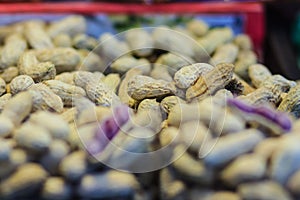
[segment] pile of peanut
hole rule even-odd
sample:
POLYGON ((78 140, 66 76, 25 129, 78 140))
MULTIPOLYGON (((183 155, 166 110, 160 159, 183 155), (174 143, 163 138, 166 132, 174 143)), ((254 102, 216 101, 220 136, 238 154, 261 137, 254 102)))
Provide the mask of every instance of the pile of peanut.
POLYGON ((48 23, 38 20, 27 21, 0 27, 0 195, 0 199, 43 199, 56 200, 81 199, 190 200, 295 200, 300 198, 300 119, 300 85, 280 75, 272 75, 268 68, 258 63, 249 37, 243 34, 235 36, 230 28, 211 28, 200 20, 192 20, 184 27, 160 27, 149 29, 135 29, 124 33, 122 37, 104 34, 97 39, 86 35, 86 22, 82 16, 71 16, 61 20, 48 23), (167 147, 167 152, 147 160, 145 155, 167 147), (129 151, 142 156, 128 156, 129 151), (169 163, 158 168, 156 163, 169 163), (101 133, 109 137, 103 139, 101 133), (119 151, 115 146, 126 151, 119 151))

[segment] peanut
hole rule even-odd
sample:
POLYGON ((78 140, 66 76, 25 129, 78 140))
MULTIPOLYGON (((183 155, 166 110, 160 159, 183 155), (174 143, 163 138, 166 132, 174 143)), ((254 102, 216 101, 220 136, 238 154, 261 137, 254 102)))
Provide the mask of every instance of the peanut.
POLYGON ((238 49, 245 50, 251 50, 253 46, 251 39, 248 35, 244 34, 241 34, 237 35, 234 39, 234 43, 240 48, 238 49))
POLYGON ((88 82, 85 89, 86 93, 90 100, 97 104, 95 105, 110 106, 116 104, 117 104, 120 102, 119 98, 108 86, 103 83, 99 82, 99 83, 92 81, 90 82, 88 82))
POLYGON ((299 109, 299 99, 300 95, 299 94, 300 90, 300 86, 298 85, 296 86, 290 90, 287 94, 283 99, 278 108, 279 111, 291 112, 294 116, 298 117, 300 116, 299 109))
POLYGON ((137 75, 141 75, 142 73, 142 71, 140 69, 134 68, 126 72, 124 79, 121 82, 119 87, 118 94, 122 103, 129 105, 131 107, 133 107, 136 103, 136 101, 128 95, 127 90, 128 92, 128 82, 129 82, 131 78, 135 77, 137 75))
POLYGON ((172 53, 167 53, 162 55, 157 59, 156 63, 159 64, 164 65, 167 67, 168 71, 172 77, 175 73, 183 67, 195 63, 195 61, 191 58, 186 56, 174 54, 172 53))
POLYGON ((28 51, 24 53, 23 53, 19 60, 18 66, 19 68, 19 73, 22 75, 27 75, 31 77, 35 82, 39 82, 45 80, 53 79, 55 77, 56 73, 56 69, 53 63, 49 62, 39 62, 35 55, 33 51, 28 51))
POLYGON ((238 47, 235 45, 231 43, 227 43, 229 44, 225 44, 218 47, 212 57, 210 61, 209 61, 212 65, 216 65, 222 63, 233 63, 235 60, 238 54, 238 47))
POLYGON ((41 167, 37 164, 32 163, 28 163, 23 165, 19 167, 15 173, 11 175, 8 179, 4 180, 0 185, 1 190, 0 191, 1 196, 14 199, 22 197, 27 194, 28 195, 36 194, 40 185, 46 180, 47 175, 48 175, 46 171, 41 167))
POLYGON ((18 76, 19 72, 19 69, 17 67, 11 66, 13 67, 9 67, 5 69, 4 70, 0 75, 1 78, 7 83, 11 82, 11 80, 17 76, 18 76))
POLYGON ((208 32, 206 35, 198 40, 199 45, 206 50, 207 53, 209 54, 213 53, 218 46, 232 39, 233 35, 233 33, 231 29, 227 28, 217 28, 209 31, 208 32))
POLYGON ((81 60, 80 65, 78 65, 77 69, 83 71, 97 72, 96 71, 104 72, 107 66, 106 66, 101 57, 94 53, 84 49, 80 49, 82 50, 78 50, 79 53, 81 57, 81 60))
POLYGON ((0 96, 4 94, 6 91, 6 83, 1 77, 0 79, 0 96))
POLYGON ((16 66, 20 57, 26 49, 27 48, 27 44, 23 37, 19 34, 15 34, 8 36, 5 40, 5 44, 1 51, 0 63, 0 67, 1 69, 5 69, 9 67, 10 66, 16 66))
POLYGON ((49 87, 44 84, 40 83, 39 83, 31 86, 29 91, 32 95, 33 101, 33 108, 36 110, 53 110, 59 113, 63 111, 63 103, 61 98, 52 91, 49 87))
POLYGON ((68 84, 73 85, 75 85, 74 80, 74 73, 70 72, 65 72, 60 74, 59 74, 55 76, 55 80, 61 81, 68 84))
POLYGON ((231 80, 232 79, 234 66, 231 64, 220 64, 215 67, 215 68, 199 77, 199 78, 195 84, 187 89, 186 93, 186 97, 188 101, 190 101, 194 98, 196 97, 201 98, 205 97, 209 95, 212 95, 217 92, 217 90, 224 88, 231 80))
POLYGON ((152 37, 154 41, 154 47, 158 49, 167 51, 192 58, 194 56, 194 52, 192 44, 193 41, 189 38, 181 33, 172 30, 166 27, 158 27, 154 29, 152 33, 152 37))
POLYGON ((238 156, 248 152, 252 150, 259 142, 263 140, 263 136, 261 132, 257 130, 253 129, 248 129, 234 134, 221 137, 218 142, 214 139, 205 144, 204 148, 199 152, 201 156, 206 156, 202 158, 207 165, 216 167, 221 166, 227 163, 238 156))
POLYGON ((49 81, 44 81, 43 84, 47 85, 53 92, 61 98, 65 106, 72 106, 74 98, 75 99, 86 95, 85 90, 80 87, 79 87, 72 85, 56 80, 47 80, 49 81))
POLYGON ((35 50, 34 54, 36 55, 37 59, 41 62, 49 62, 53 63, 56 69, 57 74, 68 71, 73 71, 80 62, 80 57, 78 53, 75 49, 71 48, 68 48, 58 47, 56 48, 36 50, 35 50))
POLYGON ((12 96, 11 93, 7 93, 3 95, 0 97, 0 111, 2 111, 5 104, 10 100, 12 96))
POLYGON ((257 62, 257 57, 254 52, 253 52, 249 50, 247 50, 239 52, 237 60, 235 63, 235 67, 234 72, 242 78, 246 80, 250 79, 249 78, 249 70, 248 72, 249 67, 257 62))
POLYGON ((116 74, 112 73, 108 75, 104 78, 103 79, 104 84, 106 84, 113 92, 117 92, 116 91, 120 83, 121 79, 119 75, 120 74, 116 74))
POLYGON ((41 127, 31 123, 24 123, 23 125, 14 132, 14 137, 17 142, 20 146, 33 151, 36 152, 41 153, 47 150, 52 141, 50 133, 44 128, 41 127))
POLYGON ((253 181, 258 180, 264 177, 266 170, 266 160, 263 158, 257 155, 253 154, 247 154, 238 158, 234 161, 221 172, 221 177, 225 184, 231 185, 235 186, 243 182, 253 181))
POLYGON ((137 29, 134 29, 127 31, 125 35, 126 39, 127 42, 130 48, 133 52, 136 55, 140 57, 145 57, 150 55, 151 53, 152 55, 153 47, 153 40, 150 34, 145 30, 141 28, 137 29))
POLYGON ((243 199, 263 199, 282 200, 290 200, 292 199, 288 193, 283 187, 276 182, 271 180, 269 181, 265 181, 249 183, 241 184, 238 188, 238 192, 243 199), (269 191, 270 192, 265 192, 265 191, 269 191))
POLYGON ((66 140, 69 136, 69 127, 67 123, 57 114, 52 113, 44 111, 38 111, 31 115, 29 121, 48 130, 52 137, 59 139, 63 139, 66 140))
POLYGON ((128 85, 128 93, 133 99, 140 100, 147 98, 155 98, 164 96, 175 92, 175 86, 170 83, 167 82, 162 80, 156 80, 146 76, 138 75, 134 77, 129 80, 128 85))
POLYGON ((73 36, 77 34, 84 33, 86 30, 86 23, 85 19, 81 16, 78 16, 74 15, 65 18, 59 21, 52 22, 47 29, 47 33, 53 38, 60 34, 66 34, 70 36, 73 36))
POLYGON ((31 21, 27 23, 26 22, 25 27, 24 34, 29 43, 32 48, 36 49, 40 49, 51 48, 54 46, 51 40, 51 39, 42 25, 38 22, 34 21, 31 21))
POLYGON ((191 20, 191 21, 187 23, 187 27, 188 31, 189 31, 197 37, 201 37, 205 35, 207 32, 209 28, 207 24, 203 21, 199 20, 191 20))
POLYGON ((107 63, 115 60, 125 55, 130 53, 130 50, 127 44, 128 43, 123 42, 118 40, 118 38, 109 33, 105 33, 101 35, 100 39, 100 43, 99 47, 96 48, 96 51, 100 51, 101 57, 105 60, 107 60, 107 63))
POLYGON ((18 76, 13 79, 12 80, 10 84, 10 90, 13 95, 14 95, 22 91, 24 91, 26 90, 34 84, 34 80, 29 76, 27 75, 20 75, 18 76))
POLYGON ((77 34, 79 35, 75 35, 72 42, 73 46, 78 49, 86 49, 91 51, 96 47, 98 43, 97 40, 92 37, 87 36, 89 35, 83 34, 77 34))
POLYGON ((172 80, 171 74, 170 76, 168 69, 168 66, 163 65, 155 63, 153 69, 150 74, 151 77, 155 79, 159 79, 169 82, 173 81, 172 80))
POLYGON ((259 64, 255 64, 250 66, 249 67, 249 76, 253 85, 257 88, 261 85, 262 82, 272 75, 270 71, 263 65, 259 64))
POLYGON ((199 77, 207 73, 213 69, 213 66, 210 65, 205 63, 198 63, 194 64, 183 67, 175 73, 174 78, 175 83, 177 87, 186 89, 187 88, 194 84, 199 77))
POLYGON ((2 112, 1 115, 6 117, 11 120, 14 125, 16 126, 20 125, 23 120, 30 114, 32 108, 33 100, 33 99, 30 93, 26 92, 22 92, 16 95, 12 98, 5 104, 2 112))
POLYGON ((63 33, 59 34, 58 34, 53 38, 53 42, 56 47, 71 47, 72 45, 71 37, 67 34, 63 33))
POLYGON ((49 199, 47 200, 54 199, 67 199, 71 198, 72 194, 71 186, 63 179, 59 177, 49 177, 45 182, 43 187, 41 196, 45 199, 49 199))

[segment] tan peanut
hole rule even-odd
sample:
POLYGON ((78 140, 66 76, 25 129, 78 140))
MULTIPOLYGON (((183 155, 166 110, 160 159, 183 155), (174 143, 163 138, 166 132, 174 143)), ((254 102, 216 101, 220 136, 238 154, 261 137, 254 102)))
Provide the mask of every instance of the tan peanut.
POLYGON ((82 33, 80 34, 75 35, 72 41, 72 45, 77 49, 87 49, 87 50, 91 51, 98 45, 98 41, 94 38, 82 33))
POLYGON ((7 83, 11 82, 11 80, 17 76, 18 76, 19 72, 19 69, 17 67, 11 66, 13 67, 9 67, 5 69, 4 70, 0 75, 1 78, 7 83))
POLYGON ((204 161, 207 165, 216 167, 218 166, 222 166, 226 164, 233 159, 252 150, 259 142, 263 140, 264 136, 259 130, 253 129, 248 129, 237 133, 229 135, 219 138, 219 140, 215 139, 211 140, 205 144, 203 149, 199 153, 200 156, 203 156, 204 161))
POLYGON ((166 200, 175 199, 178 197, 183 196, 181 195, 185 193, 186 187, 182 180, 177 179, 170 169, 166 168, 165 168, 160 171, 160 180, 159 178, 160 184, 160 188, 161 198, 166 200))
POLYGON ((238 47, 235 45, 231 43, 227 43, 229 44, 224 44, 219 46, 216 50, 209 62, 210 63, 213 65, 216 65, 222 63, 234 63, 235 59, 237 58, 238 52, 238 47))
POLYGON ((275 97, 273 92, 270 90, 264 87, 262 87, 257 89, 251 93, 248 94, 244 96, 242 96, 236 97, 247 102, 250 104, 255 105, 273 104, 275 104, 279 99, 275 97))
POLYGON ((137 67, 137 59, 129 55, 128 56, 124 56, 119 58, 112 63, 111 65, 111 69, 116 72, 120 73, 124 73, 131 69, 135 67, 137 67))
POLYGON ((86 93, 90 100, 97 104, 95 105, 110 106, 116 104, 118 104, 120 101, 119 97, 105 84, 100 82, 93 81, 89 81, 91 82, 88 82, 85 88, 86 93))
POLYGON ((279 75, 273 75, 268 78, 263 82, 260 84, 260 88, 256 89, 254 92, 250 93, 244 97, 238 97, 245 100, 252 104, 259 105, 257 104, 269 103, 278 104, 281 100, 281 95, 283 92, 287 92, 290 88, 295 86, 296 84, 295 82, 291 81, 290 81, 279 75))
POLYGON ((84 33, 86 30, 86 22, 84 18, 85 17, 80 16, 72 15, 74 16, 70 16, 58 21, 52 22, 47 29, 47 33, 53 38, 60 34, 66 34, 70 36, 73 36, 77 34, 84 33))
POLYGON ((131 107, 133 107, 136 103, 136 101, 128 95, 127 90, 128 92, 128 83, 130 80, 132 78, 137 75, 141 75, 142 73, 142 71, 141 70, 137 68, 133 68, 126 72, 124 79, 121 81, 118 92, 118 96, 120 97, 121 102, 130 106, 131 107))
POLYGON ((79 53, 81 58, 81 62, 80 63, 77 67, 78 70, 84 71, 97 72, 95 71, 104 72, 106 67, 108 67, 109 66, 105 66, 105 64, 100 56, 95 53, 84 49, 82 49, 78 50, 79 53))
POLYGON ((77 113, 77 109, 74 107, 70 108, 68 108, 63 112, 61 114, 62 119, 66 122, 69 123, 73 122, 75 120, 77 113))
POLYGON ((51 110, 60 113, 63 111, 63 103, 61 98, 52 91, 49 87, 44 84, 40 83, 36 84, 35 84, 30 87, 29 92, 31 93, 33 100, 33 106, 34 110, 51 110))
POLYGON ((261 84, 261 83, 272 75, 268 68, 265 66, 261 64, 256 64, 249 66, 249 76, 251 80, 251 82, 257 89, 261 84))
POLYGON ((71 180, 78 180, 83 176, 87 169, 87 165, 85 157, 86 157, 86 155, 84 151, 75 151, 67 156, 60 162, 59 166, 59 170, 60 172, 66 179, 71 180))
POLYGON ((133 52, 136 55, 140 57, 145 57, 150 55, 151 53, 152 55, 153 47, 153 40, 150 34, 145 30, 141 28, 136 28, 138 29, 132 29, 126 32, 125 36, 126 38, 126 40, 130 48, 133 52))
POLYGON ((169 113, 172 108, 176 105, 179 104, 183 104, 184 102, 184 100, 176 96, 167 96, 169 97, 165 97, 160 103, 160 106, 163 111, 167 113, 169 113))
POLYGON ((66 72, 56 75, 54 79, 60 81, 64 82, 65 83, 73 85, 75 84, 74 81, 74 73, 72 72, 66 72))
POLYGON ((103 79, 103 83, 107 85, 113 92, 117 92, 116 91, 119 85, 121 80, 120 75, 115 73, 110 73, 112 74, 109 74, 105 77, 103 79))
POLYGON ((26 92, 22 92, 16 95, 12 98, 4 105, 3 110, 1 114, 2 115, 10 119, 13 123, 16 126, 20 125, 23 120, 30 114, 32 108, 33 100, 33 99, 30 93, 26 92))
POLYGON ((255 181, 260 179, 263 178, 266 172, 266 163, 267 165, 265 158, 262 157, 258 155, 252 154, 247 154, 238 158, 226 167, 225 168, 221 173, 221 177, 225 184, 231 185, 232 186, 236 186, 241 183, 251 181, 255 181))
POLYGON ((4 94, 6 91, 6 84, 5 80, 0 77, 0 96, 4 94))
POLYGON ((10 92, 14 95, 22 91, 26 90, 34 84, 34 81, 30 76, 26 75, 20 75, 18 76, 13 79, 12 80, 10 84, 10 92))
POLYGON ((163 65, 156 63, 155 62, 153 69, 150 74, 151 77, 155 79, 160 79, 165 81, 170 82, 172 81, 172 77, 169 73, 168 68, 168 66, 163 65))
POLYGON ((14 131, 14 137, 16 141, 20 146, 32 151, 39 153, 42 153, 47 150, 50 145, 52 141, 51 135, 50 134, 48 130, 40 126, 27 122, 21 126, 21 127, 14 131))
POLYGON ((201 37, 205 35, 207 32, 209 28, 207 24, 204 21, 200 20, 196 20, 194 19, 187 23, 187 26, 186 24, 188 31, 189 31, 197 37, 201 37))
POLYGON ((9 67, 10 66, 16 66, 20 57, 26 49, 27 48, 27 44, 23 37, 19 34, 15 34, 8 36, 5 40, 5 44, 1 51, 0 63, 0 67, 1 69, 5 69, 9 67))
POLYGON ((171 76, 174 76, 175 73, 183 67, 186 66, 187 66, 192 64, 196 62, 191 58, 187 56, 174 54, 175 53, 167 53, 162 55, 157 59, 156 63, 167 67, 167 69, 171 76))
POLYGON ((18 66, 19 68, 19 73, 22 75, 27 75, 33 78, 34 81, 39 82, 45 80, 53 79, 55 77, 56 73, 56 69, 53 63, 49 62, 39 62, 35 55, 33 51, 26 51, 28 52, 23 53, 19 60, 18 66))
POLYGON ((262 180, 264 181, 259 181, 246 183, 239 185, 238 190, 238 192, 242 199, 262 199, 283 200, 292 200, 289 193, 278 183, 276 181, 270 180, 262 180), (265 192, 265 191, 269 191, 270 192, 265 192))
POLYGON ((42 127, 48 130, 52 137, 59 139, 67 140, 67 139, 69 136, 69 127, 66 121, 64 121, 62 117, 60 115, 53 113, 45 111, 38 111, 31 115, 29 120, 30 122, 42 127))
POLYGON ((212 95, 217 92, 217 90, 224 88, 232 79, 233 73, 234 65, 230 64, 220 64, 215 67, 215 68, 199 77, 199 78, 194 85, 188 88, 186 92, 186 97, 188 101, 190 101, 194 98, 196 97, 201 98, 209 96, 207 95, 212 95))
POLYGON ((250 66, 256 63, 257 61, 257 57, 255 53, 249 50, 247 50, 239 52, 237 60, 235 63, 235 67, 234 72, 242 78, 246 80, 250 79, 249 78, 248 70, 249 66, 250 66))
POLYGON ((287 94, 283 99, 278 108, 279 111, 287 112, 291 112, 294 116, 299 117, 300 115, 299 109, 300 95, 300 86, 298 85, 296 86, 290 90, 287 94))
POLYGON ((204 48, 209 55, 213 53, 218 46, 232 39, 233 35, 233 33, 231 29, 227 28, 218 28, 208 31, 208 33, 206 35, 198 40, 200 47, 204 48))
POLYGON ((210 130, 205 125, 205 124, 196 120, 191 121, 187 122, 186 122, 181 125, 179 131, 180 129, 179 135, 185 145, 187 145, 190 151, 191 150, 193 152, 198 153, 200 149, 204 144, 206 142, 211 139, 213 135, 212 134, 210 130))
POLYGON ((128 93, 133 99, 140 100, 147 98, 155 98, 164 96, 170 94, 174 93, 176 89, 174 85, 171 83, 161 80, 156 80, 146 76, 138 75, 134 77, 129 80, 128 85, 128 93))
POLYGON ((78 71, 73 73, 73 77, 75 85, 80 87, 84 89, 86 89, 86 85, 90 82, 92 81, 95 82, 100 82, 103 77, 104 79, 104 75, 101 73, 95 73, 83 71, 78 71))
POLYGON ((193 45, 195 45, 194 41, 189 37, 179 32, 174 31, 171 29, 167 27, 158 27, 154 29, 152 33, 152 37, 154 41, 154 47, 158 49, 168 51, 177 54, 193 58, 193 57, 195 53, 193 47, 193 45))
POLYGON ((251 39, 248 35, 244 34, 241 34, 237 35, 234 39, 234 43, 240 48, 238 49, 245 50, 251 50, 253 46, 251 39))
POLYGON ((138 112, 140 112, 150 110, 156 110, 160 112, 161 112, 161 110, 158 102, 154 99, 144 99, 144 100, 140 102, 138 108, 138 112))
POLYGON ((42 198, 47 199, 57 199, 55 198, 67 199, 71 198, 72 194, 72 190, 71 185, 66 182, 63 178, 59 177, 50 177, 45 181, 41 194, 42 198))
POLYGON ((6 137, 10 135, 15 127, 15 126, 12 121, 13 120, 11 120, 5 116, 4 115, 0 115, 0 137, 6 137))
POLYGON ((79 54, 75 49, 71 48, 70 48, 56 47, 58 48, 43 49, 39 50, 35 50, 34 53, 39 61, 42 62, 49 62, 53 63, 55 67, 58 74, 64 72, 69 71, 73 71, 80 62, 80 58, 79 54))
POLYGON ((80 87, 79 87, 72 85, 56 80, 47 80, 49 81, 44 81, 43 84, 47 85, 53 92, 61 98, 65 106, 72 106, 74 98, 75 99, 86 95, 85 90, 80 87))
POLYGON ((0 111, 2 111, 5 104, 10 100, 12 96, 11 93, 7 93, 3 95, 0 97, 0 111))
POLYGON ((197 63, 183 67, 175 73, 174 80, 177 87, 185 89, 189 87, 194 84, 199 77, 199 76, 203 75, 207 73, 213 69, 213 66, 210 65, 205 63, 197 63))
POLYGON ((209 185, 213 180, 213 171, 204 164, 201 160, 193 158, 191 155, 186 152, 185 151, 185 147, 182 145, 178 145, 174 150, 174 156, 182 155, 172 163, 172 166, 178 174, 177 174, 181 179, 190 181, 190 182, 194 183, 198 183, 204 185, 209 185))
POLYGON ((114 61, 115 60, 125 55, 130 53, 130 50, 126 42, 123 42, 113 35, 109 33, 103 33, 99 39, 100 41, 99 47, 97 47, 97 50, 100 51, 101 55, 102 58, 108 62, 114 61))
POLYGON ((56 47, 71 47, 72 45, 71 37, 68 34, 64 33, 60 33, 62 34, 58 34, 53 38, 53 42, 56 47))
POLYGON ((45 29, 44 26, 42 26, 40 22, 32 21, 30 21, 26 23, 25 26, 24 34, 30 46, 35 49, 41 49, 50 48, 54 47, 54 46, 49 35, 47 34, 45 29))
POLYGON ((31 195, 36 194, 37 190, 36 190, 46 179, 47 175, 48 175, 46 171, 39 165, 35 163, 27 163, 17 168, 16 172, 15 172, 8 178, 0 184, 1 189, 0 193, 2 197, 14 199, 19 198, 24 196, 24 193, 27 194, 31 195), (31 187, 35 188, 33 190, 29 190, 27 189, 31 187))

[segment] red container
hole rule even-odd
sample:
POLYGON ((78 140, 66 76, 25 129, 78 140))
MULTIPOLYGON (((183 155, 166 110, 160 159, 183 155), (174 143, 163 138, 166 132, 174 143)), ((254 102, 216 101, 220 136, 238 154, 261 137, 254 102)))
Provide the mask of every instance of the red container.
POLYGON ((261 3, 242 3, 234 2, 228 3, 224 2, 186 3, 171 3, 151 4, 151 5, 135 3, 117 3, 95 2, 64 2, 56 3, 52 2, 50 3, 43 2, 39 3, 0 3, 0 14, 3 13, 71 13, 89 15, 98 13, 117 14, 170 14, 241 14, 245 16, 245 20, 244 33, 248 34, 252 39, 254 44, 255 50, 261 59, 262 53, 262 45, 265 31, 264 18, 264 10, 261 3))

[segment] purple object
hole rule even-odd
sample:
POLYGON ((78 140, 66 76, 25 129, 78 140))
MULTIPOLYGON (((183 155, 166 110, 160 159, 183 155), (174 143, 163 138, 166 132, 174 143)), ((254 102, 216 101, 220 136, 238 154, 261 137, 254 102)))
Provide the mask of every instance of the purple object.
POLYGON ((99 127, 96 132, 95 136, 91 142, 87 145, 87 148, 88 152, 94 155, 95 154, 101 153, 109 143, 116 135, 119 131, 122 126, 129 120, 129 108, 125 105, 121 105, 114 108, 113 113, 111 116, 105 119, 101 122, 99 127))
POLYGON ((253 114, 258 115, 267 119, 279 125, 283 130, 287 131, 291 130, 292 126, 291 120, 284 113, 280 112, 278 112, 270 108, 263 106, 253 106, 245 103, 235 98, 236 99, 229 99, 227 100, 228 104, 233 106, 244 112, 245 112, 249 114, 253 114))

